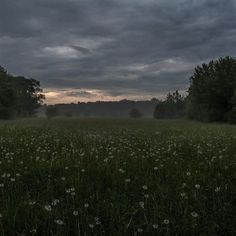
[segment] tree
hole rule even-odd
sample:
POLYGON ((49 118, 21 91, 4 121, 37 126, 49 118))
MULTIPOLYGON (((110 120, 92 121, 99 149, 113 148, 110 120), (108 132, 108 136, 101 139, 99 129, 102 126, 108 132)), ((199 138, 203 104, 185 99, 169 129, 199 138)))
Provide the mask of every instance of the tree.
POLYGON ((189 90, 189 97, 188 95, 189 106, 188 113, 190 118, 203 121, 226 121, 230 120, 230 114, 234 114, 235 106, 235 102, 233 102, 236 90, 236 60, 231 57, 225 57, 215 61, 211 61, 207 64, 203 64, 197 67, 193 75, 190 79, 191 84, 189 90))
POLYGON ((164 101, 160 101, 156 106, 154 113, 154 118, 161 119, 168 119, 179 118, 184 117, 185 113, 185 99, 176 89, 176 91, 171 94, 172 93, 169 93, 164 101))
POLYGON ((13 115, 14 98, 13 87, 11 82, 9 78, 9 74, 7 72, 4 68, 0 66, 0 119, 8 119, 12 117, 13 115))
POLYGON ((230 102, 230 105, 231 109, 227 114, 226 112, 226 116, 225 116, 227 121, 230 123, 236 123, 236 91, 233 97, 230 102))
POLYGON ((130 117, 133 118, 140 118, 144 115, 137 109, 135 108, 131 110, 130 113, 130 117))
POLYGON ((42 89, 40 87, 40 82, 36 80, 32 79, 27 79, 21 76, 13 76, 8 73, 4 68, 0 66, 0 118, 6 119, 15 116, 22 117, 26 117, 33 116, 35 113, 37 108, 42 104, 45 97, 42 93, 42 89))
POLYGON ((21 117, 29 117, 34 115, 36 111, 36 109, 40 107, 41 106, 44 99, 44 95, 40 93, 43 91, 40 87, 40 82, 36 80, 32 79, 27 79, 23 77, 15 77, 13 83, 15 86, 14 92, 15 100, 15 105, 14 107, 17 112, 17 115, 21 117))

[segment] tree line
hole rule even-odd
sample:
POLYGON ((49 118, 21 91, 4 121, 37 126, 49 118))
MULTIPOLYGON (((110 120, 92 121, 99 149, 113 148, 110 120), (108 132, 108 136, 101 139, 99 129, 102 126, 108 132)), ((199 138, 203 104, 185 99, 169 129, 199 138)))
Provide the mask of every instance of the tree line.
MULTIPOLYGON (((126 99, 118 101, 108 101, 86 102, 82 102, 67 104, 62 104, 50 105, 42 108, 45 112, 48 118, 57 116, 66 117, 108 117, 125 118, 130 117, 134 118, 147 117, 153 117, 153 110, 155 109, 155 105, 160 101, 154 98, 153 99, 144 101, 134 101, 126 99)), ((43 114, 43 112, 40 113, 43 114)))
POLYGON ((45 97, 42 93, 42 89, 40 87, 40 82, 34 79, 28 79, 22 76, 14 76, 8 73, 4 68, 0 66, 0 119, 9 119, 17 117, 31 117, 35 115, 36 109, 40 107, 45 97))
MULTIPOLYGON (((187 118, 195 120, 210 122, 225 122, 236 123, 236 59, 228 56, 214 60, 196 67, 193 74, 190 78, 190 86, 185 97, 177 91, 168 94, 165 100, 161 101, 156 99, 149 102, 145 101, 136 102, 126 100, 118 102, 103 102, 89 103, 67 104, 61 104, 54 106, 48 106, 45 113, 50 117, 61 115, 59 111, 63 110, 65 116, 78 115, 80 111, 70 110, 76 107, 82 109, 89 115, 90 111, 88 108, 94 109, 94 107, 98 107, 97 115, 106 115, 107 109, 115 105, 116 113, 125 108, 125 113, 134 118, 139 118, 146 114, 139 109, 147 106, 149 103, 151 108, 155 104, 153 116, 158 119, 166 119, 187 118), (127 114, 127 108, 129 108, 129 112, 127 114), (140 107, 136 107, 138 103, 140 107)), ((37 109, 42 105, 44 98, 39 80, 30 79, 20 76, 14 76, 10 74, 2 67, 0 67, 0 118, 23 117, 29 117, 34 115, 37 109)))
POLYGON ((190 78, 190 86, 185 97, 181 96, 178 91, 177 91, 172 94, 168 94, 165 100, 156 105, 154 113, 154 118, 180 118, 184 117, 195 120, 210 122, 223 122, 236 123, 236 59, 231 57, 224 57, 217 60, 212 60, 207 64, 205 63, 200 66, 197 66, 193 74, 190 78))

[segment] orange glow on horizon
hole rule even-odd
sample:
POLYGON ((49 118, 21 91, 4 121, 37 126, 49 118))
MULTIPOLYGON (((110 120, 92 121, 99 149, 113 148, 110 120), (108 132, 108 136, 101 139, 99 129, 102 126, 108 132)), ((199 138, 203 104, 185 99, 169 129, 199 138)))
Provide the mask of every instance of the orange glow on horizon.
POLYGON ((157 98, 162 99, 167 95, 163 94, 147 94, 139 95, 138 92, 129 94, 127 95, 112 95, 107 92, 107 91, 92 89, 70 89, 66 90, 47 90, 44 92, 45 98, 46 96, 45 103, 48 104, 69 103, 87 102, 106 101, 119 101, 124 99, 131 100, 149 100, 153 98, 154 97, 159 97, 157 98), (157 95, 159 96, 154 96, 157 95))

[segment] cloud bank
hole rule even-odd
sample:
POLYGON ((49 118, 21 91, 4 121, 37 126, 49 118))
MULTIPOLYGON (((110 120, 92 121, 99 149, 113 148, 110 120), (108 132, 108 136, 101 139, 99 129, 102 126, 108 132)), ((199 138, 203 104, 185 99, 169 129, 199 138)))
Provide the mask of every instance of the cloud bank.
POLYGON ((1 4, 0 13, 0 64, 15 74, 22 75, 40 80, 48 98, 48 102, 63 102, 98 99, 103 100, 127 98, 139 99, 153 97, 160 97, 170 91, 178 89, 182 91, 186 90, 189 85, 189 78, 196 65, 225 55, 236 56, 236 5, 234 0, 181 0, 177 1, 171 0, 69 0, 23 0, 19 1, 7 0, 0 0, 1 4), (61 94, 56 99, 53 93, 61 94))

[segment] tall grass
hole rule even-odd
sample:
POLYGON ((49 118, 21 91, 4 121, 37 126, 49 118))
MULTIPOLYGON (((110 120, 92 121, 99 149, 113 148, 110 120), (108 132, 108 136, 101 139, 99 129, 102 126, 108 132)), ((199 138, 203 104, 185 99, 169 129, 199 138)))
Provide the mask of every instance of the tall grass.
POLYGON ((160 121, 152 120, 94 119, 86 120, 69 118, 45 120, 41 119, 25 120, 0 123, 0 235, 52 235, 113 235, 236 235, 236 126, 213 124, 209 125, 184 121, 160 121))

